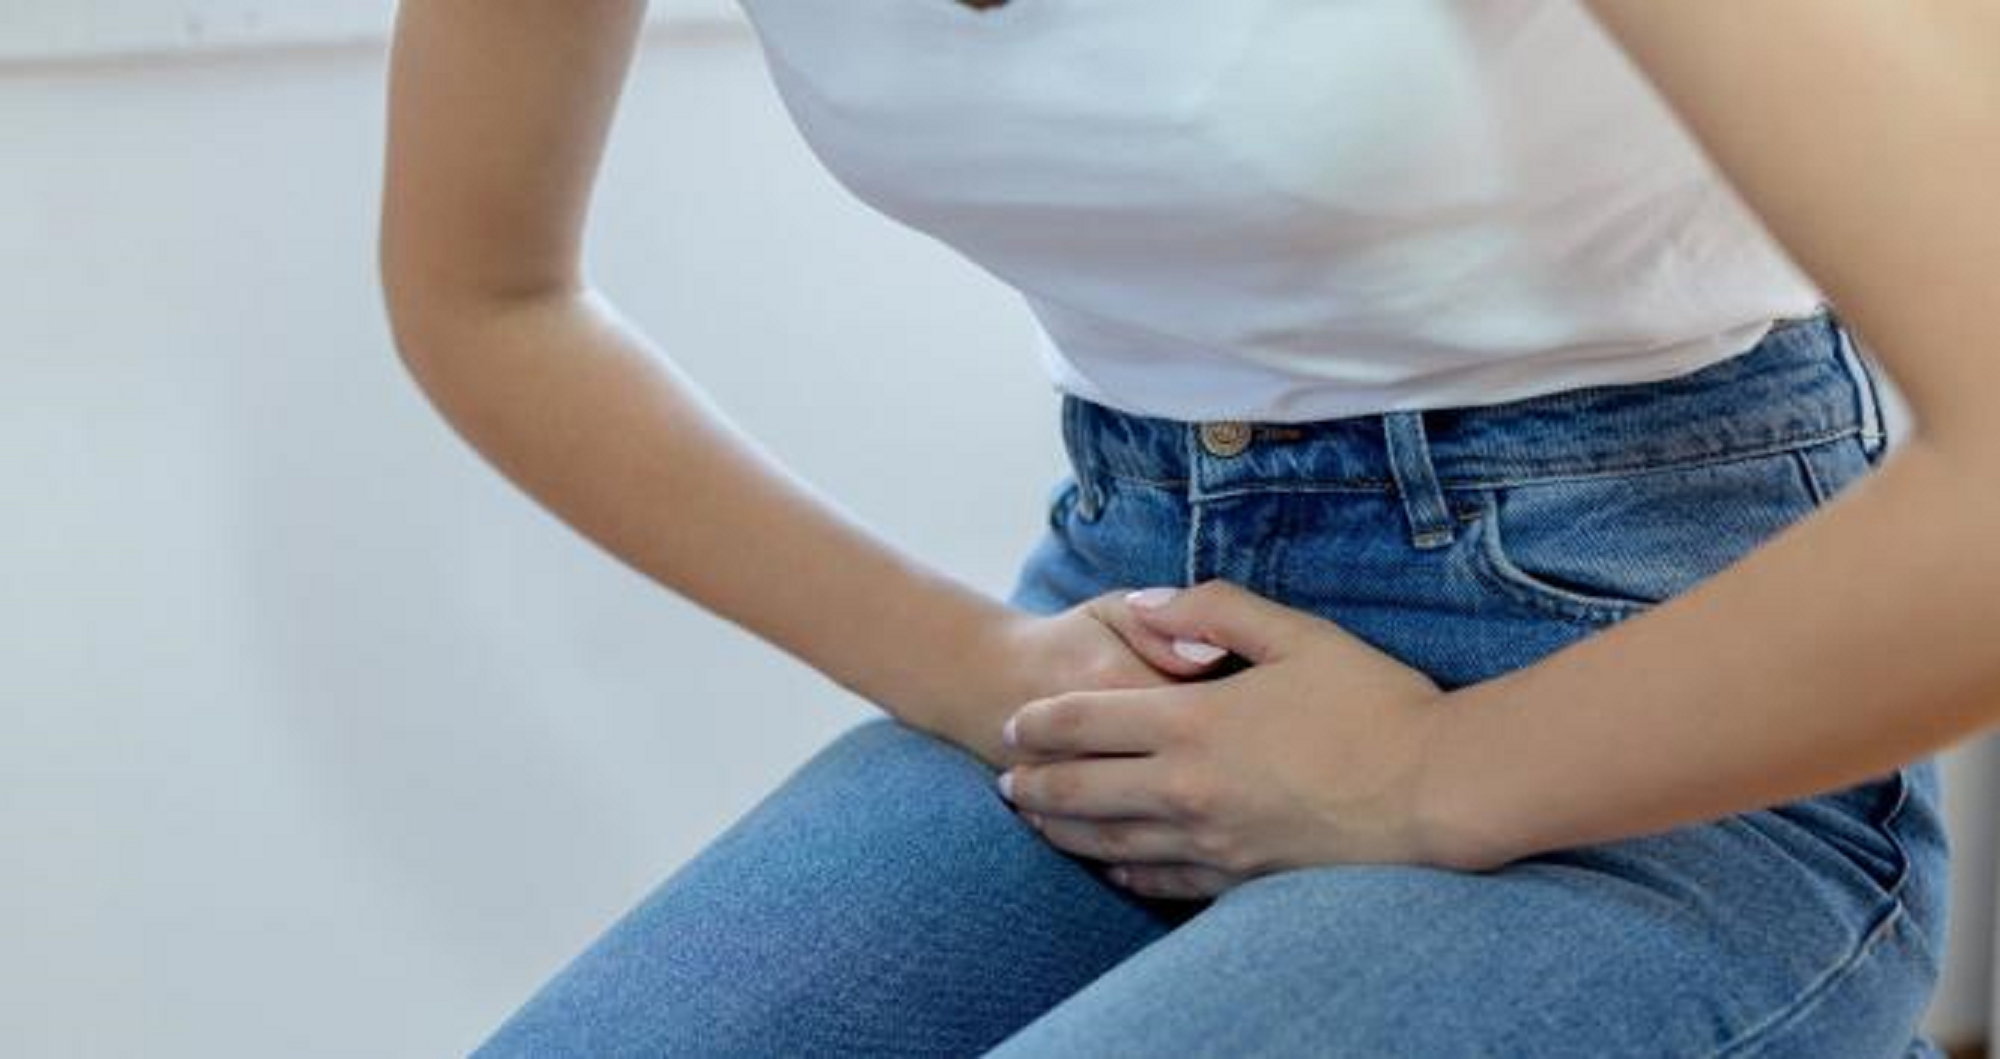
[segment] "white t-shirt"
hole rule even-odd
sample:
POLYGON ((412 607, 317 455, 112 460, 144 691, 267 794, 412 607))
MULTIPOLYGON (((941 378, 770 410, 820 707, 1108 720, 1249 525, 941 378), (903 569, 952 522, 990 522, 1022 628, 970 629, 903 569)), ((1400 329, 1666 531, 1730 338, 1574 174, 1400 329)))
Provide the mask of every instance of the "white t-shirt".
POLYGON ((1297 421, 1383 411, 1491 403, 1585 385, 1653 380, 1689 372, 1752 347, 1774 319, 1811 314, 1825 299, 1746 208, 1631 62, 1575 0, 1014 0, 983 13, 956 0, 739 0, 759 36, 775 87, 808 144, 838 181, 875 209, 941 240, 1019 291, 1041 325, 1041 357, 1055 387, 1122 410, 1188 420, 1297 421))

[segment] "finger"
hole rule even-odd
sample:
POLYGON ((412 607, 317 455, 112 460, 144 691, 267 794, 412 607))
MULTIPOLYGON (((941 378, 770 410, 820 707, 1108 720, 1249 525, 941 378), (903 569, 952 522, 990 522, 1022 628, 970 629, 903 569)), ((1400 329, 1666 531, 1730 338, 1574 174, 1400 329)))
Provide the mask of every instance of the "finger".
POLYGON ((1232 582, 1213 578, 1186 589, 1147 588, 1124 597, 1133 616, 1152 631, 1172 639, 1208 644, 1227 649, 1255 664, 1269 662, 1289 653, 1300 637, 1320 618, 1264 597, 1232 582))
POLYGON ((1170 741, 1173 720, 1181 707, 1174 686, 1070 692, 1025 704, 1003 724, 1002 740, 1024 752, 1039 755, 1132 754, 1156 752, 1170 741))
POLYGON ((1077 818, 1029 814, 1030 821, 1041 835, 1053 845, 1075 854, 1109 862, 1176 864, 1192 861, 1194 856, 1186 831, 1174 825, 1150 820, 1097 821, 1077 818))
POLYGON ((1018 764, 999 775, 1000 792, 1020 811, 1056 816, 1110 819, 1139 817, 1173 819, 1176 815, 1172 800, 1162 795, 1163 775, 1168 771, 1155 756, 1073 758, 1045 763, 1018 764))
POLYGON ((1118 635, 1135 654, 1162 673, 1181 678, 1201 676, 1217 668, 1216 664, 1227 653, 1205 656, 1200 653, 1184 654, 1189 648, 1176 649, 1177 638, 1153 629, 1140 619, 1126 603, 1123 591, 1111 591, 1089 600, 1085 606, 1087 612, 1118 635))
POLYGON ((1164 865, 1132 864, 1118 864, 1107 870, 1107 877, 1117 885, 1148 897, 1176 899, 1203 899, 1217 896, 1243 881, 1240 877, 1223 870, 1196 864, 1164 865))

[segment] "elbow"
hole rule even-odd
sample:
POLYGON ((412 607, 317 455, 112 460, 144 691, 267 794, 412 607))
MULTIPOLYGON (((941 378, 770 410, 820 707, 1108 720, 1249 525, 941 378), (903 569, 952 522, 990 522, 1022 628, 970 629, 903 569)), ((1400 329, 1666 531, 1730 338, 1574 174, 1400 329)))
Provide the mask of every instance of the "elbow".
POLYGON ((407 365, 415 367, 415 360, 434 344, 428 337, 432 329, 423 324, 436 299, 399 240, 386 227, 377 239, 376 274, 379 295, 392 346, 398 357, 407 365))
POLYGON ((573 274, 547 275, 521 273, 498 275, 452 255, 424 251, 387 228, 378 243, 377 274, 380 296, 394 349, 402 362, 421 378, 438 370, 461 350, 480 344, 467 336, 487 331, 491 325, 528 307, 545 305, 577 293, 581 285, 573 274))
POLYGON ((412 252, 391 232, 386 231, 378 241, 377 254, 378 290, 393 349, 401 361, 421 378, 426 363, 443 354, 451 315, 447 309, 452 299, 449 287, 436 279, 444 270, 424 267, 422 256, 412 252))

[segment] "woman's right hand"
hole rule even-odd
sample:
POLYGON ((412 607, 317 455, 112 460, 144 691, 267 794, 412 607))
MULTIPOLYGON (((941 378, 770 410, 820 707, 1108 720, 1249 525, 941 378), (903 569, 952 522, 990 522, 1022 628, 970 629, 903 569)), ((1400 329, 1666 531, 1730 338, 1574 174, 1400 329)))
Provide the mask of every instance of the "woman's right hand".
POLYGON ((1002 739, 1002 725, 1022 704, 1070 691, 1152 687, 1200 676, 1215 666, 1176 655, 1171 641, 1135 620, 1121 590, 1113 590, 1048 616, 1011 609, 990 631, 978 671, 991 691, 970 698, 953 713, 916 724, 965 748, 998 769, 1024 759, 1002 739))

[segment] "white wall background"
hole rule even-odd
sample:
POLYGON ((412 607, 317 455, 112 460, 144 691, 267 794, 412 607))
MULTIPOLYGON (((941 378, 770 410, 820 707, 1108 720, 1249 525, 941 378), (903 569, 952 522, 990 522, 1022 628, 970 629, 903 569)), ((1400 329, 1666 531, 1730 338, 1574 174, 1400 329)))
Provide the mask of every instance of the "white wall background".
MULTIPOLYGON (((829 737, 871 710, 753 638, 631 575, 513 492, 451 435, 404 374, 388 345, 373 270, 386 3, 15 2, 0 7, 0 570, 0 1053, 22 1056, 430 1056, 464 1052, 588 939, 829 737)), ((1040 499, 1061 464, 1054 398, 1037 370, 1019 304, 985 274, 851 202, 812 161, 777 107, 750 37, 712 3, 654 4, 663 14, 629 87, 594 214, 595 275, 725 409, 784 460, 898 544, 997 594, 1039 529, 1040 499), (921 400, 969 391, 982 401, 921 400)), ((1991 933, 1990 746, 1953 762, 1962 887, 1951 973, 1932 1028, 1953 1036, 1982 1031, 1991 933)))

